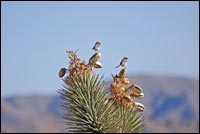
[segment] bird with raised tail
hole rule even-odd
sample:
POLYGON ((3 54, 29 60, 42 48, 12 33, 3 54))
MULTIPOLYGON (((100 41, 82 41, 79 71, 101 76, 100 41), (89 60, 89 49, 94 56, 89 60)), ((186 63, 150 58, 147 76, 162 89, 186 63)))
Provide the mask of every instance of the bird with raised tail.
POLYGON ((92 49, 96 50, 94 51, 96 52, 100 50, 100 45, 101 43, 97 41, 93 47, 92 49))
POLYGON ((118 68, 120 66, 124 67, 125 66, 126 66, 128 58, 126 57, 124 57, 121 61, 119 65, 114 68, 118 68))

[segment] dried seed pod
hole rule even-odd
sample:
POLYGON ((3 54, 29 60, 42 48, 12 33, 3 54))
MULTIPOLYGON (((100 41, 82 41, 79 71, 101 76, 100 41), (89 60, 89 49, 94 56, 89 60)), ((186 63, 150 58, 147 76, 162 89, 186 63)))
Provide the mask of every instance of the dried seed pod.
POLYGON ((59 72, 59 77, 63 77, 65 74, 67 69, 65 68, 61 68, 59 72))
POLYGON ((98 61, 101 57, 101 53, 99 52, 95 53, 89 60, 89 64, 92 65, 98 61))
POLYGON ((144 97, 144 93, 136 94, 138 93, 132 93, 129 95, 133 98, 140 98, 144 97))
POLYGON ((133 85, 135 84, 132 85, 125 90, 125 91, 129 91, 130 90, 134 93, 135 93, 139 94, 143 92, 141 87, 140 87, 137 85, 133 85))
POLYGON ((127 69, 125 68, 121 69, 121 71, 119 73, 119 77, 121 78, 125 78, 125 77, 127 73, 127 69))
POLYGON ((102 64, 101 63, 97 61, 98 62, 96 62, 93 64, 94 68, 102 68, 102 64))
POLYGON ((133 106, 137 108, 138 111, 144 111, 145 109, 144 105, 138 102, 134 102, 133 105, 133 106))
POLYGON ((123 98, 124 101, 127 102, 131 102, 132 101, 130 96, 128 95, 124 95, 123 98))

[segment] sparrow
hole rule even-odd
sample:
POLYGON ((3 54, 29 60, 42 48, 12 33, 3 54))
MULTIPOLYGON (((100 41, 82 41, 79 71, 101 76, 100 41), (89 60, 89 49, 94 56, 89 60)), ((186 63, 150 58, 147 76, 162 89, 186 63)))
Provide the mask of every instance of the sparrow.
POLYGON ((100 45, 101 43, 97 41, 93 47, 92 49, 96 50, 94 51, 96 52, 100 50, 100 45))
POLYGON ((120 66, 124 67, 127 63, 128 58, 126 57, 125 57, 121 60, 120 65, 119 65, 114 68, 118 68, 120 66))

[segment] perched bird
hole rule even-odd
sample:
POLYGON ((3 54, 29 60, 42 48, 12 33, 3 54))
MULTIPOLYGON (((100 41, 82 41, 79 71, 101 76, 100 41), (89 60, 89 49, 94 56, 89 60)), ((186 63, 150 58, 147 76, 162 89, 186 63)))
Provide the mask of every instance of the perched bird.
POLYGON ((61 68, 59 72, 59 76, 60 78, 64 76, 67 70, 66 68, 61 68))
POLYGON ((96 52, 100 50, 100 45, 101 43, 97 41, 93 47, 92 49, 96 50, 94 51, 96 52))
POLYGON ((125 57, 121 60, 120 65, 119 65, 114 68, 118 68, 120 66, 124 67, 127 63, 128 58, 126 57, 125 57))

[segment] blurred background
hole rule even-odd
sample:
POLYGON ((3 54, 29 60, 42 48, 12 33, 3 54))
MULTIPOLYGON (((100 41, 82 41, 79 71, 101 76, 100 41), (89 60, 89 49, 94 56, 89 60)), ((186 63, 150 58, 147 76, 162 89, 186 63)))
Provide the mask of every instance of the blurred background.
POLYGON ((57 92, 62 86, 63 82, 58 76, 59 69, 63 67, 68 67, 69 61, 66 50, 74 50, 78 49, 78 57, 87 62, 94 52, 92 48, 97 40, 101 43, 101 50, 102 57, 100 61, 103 65, 103 69, 96 69, 94 72, 104 76, 107 89, 112 80, 111 73, 115 74, 119 72, 121 68, 115 68, 120 62, 123 57, 128 57, 128 77, 132 83, 141 86, 144 92, 144 98, 138 101, 145 105, 146 110, 143 114, 145 117, 145 128, 143 132, 199 132, 199 2, 104 2, 100 1, 70 2, 4 2, 1 2, 1 132, 67 132, 66 128, 61 117, 63 111, 60 106, 61 100, 57 92))

